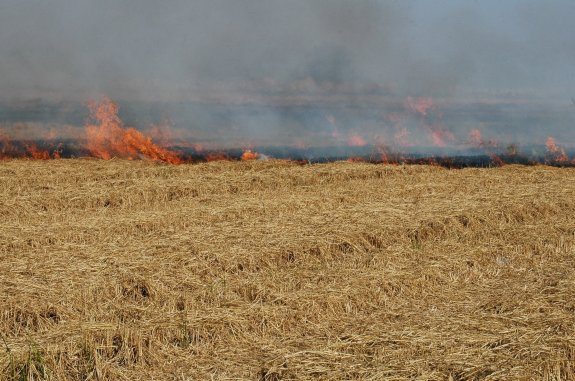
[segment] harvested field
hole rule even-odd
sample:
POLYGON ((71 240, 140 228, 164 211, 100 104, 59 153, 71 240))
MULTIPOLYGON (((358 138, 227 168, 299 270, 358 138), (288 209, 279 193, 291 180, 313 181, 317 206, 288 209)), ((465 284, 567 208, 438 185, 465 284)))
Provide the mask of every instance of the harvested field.
POLYGON ((450 170, 432 166, 388 166, 347 162, 306 166, 285 162, 226 162, 172 166, 140 161, 59 160, 49 161, 14 160, 0 163, 0 345, 1 379, 102 380, 159 380, 234 379, 266 381, 320 379, 403 380, 515 380, 520 379, 575 380, 575 169, 511 166, 499 168, 450 170))

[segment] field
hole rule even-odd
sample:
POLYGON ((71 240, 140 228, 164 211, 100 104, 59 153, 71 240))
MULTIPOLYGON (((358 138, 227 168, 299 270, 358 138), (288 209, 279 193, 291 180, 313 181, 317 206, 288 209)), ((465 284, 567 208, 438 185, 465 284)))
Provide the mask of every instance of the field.
POLYGON ((268 381, 317 379, 420 380, 575 380, 575 169, 511 166, 498 168, 450 170, 434 166, 391 166, 344 162, 309 166, 280 161, 218 162, 194 165, 165 165, 142 161, 84 159, 43 161, 16 160, 0 162, 0 380, 219 380, 232 379, 268 381))

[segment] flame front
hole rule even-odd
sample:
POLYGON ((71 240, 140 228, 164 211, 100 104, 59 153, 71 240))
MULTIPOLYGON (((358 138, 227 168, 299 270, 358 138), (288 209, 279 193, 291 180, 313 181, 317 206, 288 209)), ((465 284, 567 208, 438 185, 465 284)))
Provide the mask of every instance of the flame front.
POLYGON ((121 120, 118 115, 118 105, 108 98, 104 98, 101 102, 97 103, 93 102, 89 104, 91 122, 86 126, 87 148, 94 157, 105 159, 110 159, 114 157, 131 159, 144 158, 176 164, 183 163, 182 159, 175 153, 154 144, 151 138, 146 136, 134 128, 125 128, 121 120))
MULTIPOLYGON (((364 125, 357 125, 345 119, 338 120, 333 114, 324 115, 328 125, 317 134, 324 140, 316 148, 302 137, 295 139, 292 146, 295 151, 284 151, 284 147, 254 150, 254 142, 229 141, 229 147, 244 147, 243 151, 222 147, 200 136, 198 141, 180 130, 172 128, 173 124, 169 119, 140 131, 125 126, 118 113, 119 106, 109 98, 89 103, 90 116, 84 128, 69 126, 44 128, 43 124, 31 125, 22 122, 11 125, 0 125, 0 159, 27 158, 42 160, 81 156, 89 156, 104 159, 119 158, 130 159, 145 159, 176 164, 187 162, 223 160, 265 160, 272 157, 286 158, 304 162, 331 160, 315 154, 332 146, 339 150, 334 157, 346 156, 355 161, 374 161, 386 163, 433 163, 436 158, 441 161, 441 153, 430 153, 428 157, 420 157, 413 151, 421 147, 426 150, 429 145, 448 148, 457 155, 459 151, 464 155, 468 152, 472 159, 459 159, 462 163, 473 162, 475 156, 479 157, 476 162, 485 165, 482 156, 489 156, 491 165, 502 165, 506 163, 545 163, 553 165, 575 165, 575 158, 568 155, 566 146, 557 144, 551 135, 545 141, 546 150, 540 145, 532 147, 532 155, 521 152, 516 144, 508 144, 488 130, 483 131, 483 123, 467 131, 467 135, 455 134, 443 120, 443 109, 432 98, 409 97, 397 103, 395 111, 381 111, 383 124, 369 121, 364 125), (40 138, 33 141, 28 136, 35 136, 40 138), (66 135, 68 142, 59 142, 66 135), (175 147, 173 151, 167 147, 175 147)), ((451 158, 446 156, 443 162, 450 166, 451 158)), ((442 152, 437 148, 432 152, 442 152)))

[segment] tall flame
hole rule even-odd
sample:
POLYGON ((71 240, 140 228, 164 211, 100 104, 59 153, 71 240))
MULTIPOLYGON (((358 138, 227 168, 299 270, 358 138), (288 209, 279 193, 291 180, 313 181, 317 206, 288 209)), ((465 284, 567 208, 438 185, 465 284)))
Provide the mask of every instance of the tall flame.
POLYGON ((175 153, 154 144, 150 138, 133 128, 125 128, 121 120, 118 115, 118 105, 108 98, 104 98, 101 102, 92 102, 89 104, 90 112, 90 124, 86 125, 87 148, 94 157, 105 159, 110 159, 116 157, 132 159, 139 158, 144 158, 176 164, 183 163, 182 159, 175 153))

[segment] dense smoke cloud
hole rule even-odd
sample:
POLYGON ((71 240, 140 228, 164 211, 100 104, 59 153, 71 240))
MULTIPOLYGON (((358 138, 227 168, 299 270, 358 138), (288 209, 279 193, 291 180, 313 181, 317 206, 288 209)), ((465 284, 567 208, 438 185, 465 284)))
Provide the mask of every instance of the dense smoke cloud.
MULTIPOLYGON (((575 82, 575 22, 575 2, 564 0, 543 3, 537 0, 482 1, 368 0, 174 0, 163 2, 152 0, 2 0, 0 8, 0 101, 35 99, 85 102, 105 94, 122 102, 121 113, 128 123, 144 126, 167 119, 204 137, 203 130, 235 138, 282 139, 312 130, 336 136, 346 129, 348 136, 368 130, 363 139, 371 139, 384 126, 383 134, 397 134, 396 127, 389 127, 395 113, 405 111, 406 97, 431 97, 445 100, 441 113, 410 117, 406 127, 416 132, 417 124, 437 124, 440 115, 448 128, 460 130, 459 141, 472 129, 479 128, 518 142, 539 141, 547 135, 541 125, 564 141, 575 141, 569 131, 573 121, 571 99, 575 82), (558 109, 501 104, 500 100, 549 100, 552 96, 558 109), (479 102, 496 99, 490 106, 474 105, 462 110, 455 102, 479 102), (156 106, 142 106, 138 101, 155 102, 156 106)), ((80 126, 84 116, 62 112, 40 111, 33 105, 19 113, 9 106, 0 109, 1 122, 10 122, 24 115, 24 119, 39 122, 44 118, 80 126)))
POLYGON ((575 3, 560 0, 545 4, 539 1, 480 2, 436 1, 317 0, 313 1, 247 0, 236 1, 212 0, 132 1, 86 0, 76 1, 4 0, 0 5, 0 85, 4 99, 13 95, 57 94, 62 97, 98 92, 130 98, 126 88, 138 94, 158 91, 158 97, 172 91, 191 91, 200 85, 211 86, 266 79, 280 85, 296 80, 310 79, 319 83, 372 83, 400 93, 444 93, 458 89, 569 91, 574 82, 575 36, 575 3))
POLYGON ((397 43, 397 35, 406 21, 404 8, 396 4, 383 4, 373 1, 352 2, 346 1, 279 1, 275 0, 225 1, 120 1, 55 1, 7 0, 0 5, 0 81, 4 92, 39 91, 52 90, 59 94, 98 90, 113 95, 124 87, 140 92, 207 85, 222 82, 241 82, 264 79, 272 79, 279 82, 310 78, 317 81, 343 82, 360 80, 381 82, 397 63, 402 50, 397 43))

